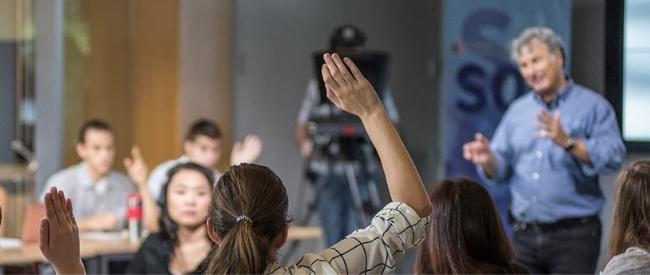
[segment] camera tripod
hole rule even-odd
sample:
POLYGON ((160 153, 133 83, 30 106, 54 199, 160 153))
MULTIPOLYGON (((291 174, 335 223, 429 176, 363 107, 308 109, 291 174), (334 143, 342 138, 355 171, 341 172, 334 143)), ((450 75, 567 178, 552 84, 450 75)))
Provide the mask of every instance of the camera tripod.
MULTIPOLYGON (((340 142, 341 139, 336 138, 327 143, 316 144, 313 156, 305 161, 306 172, 304 181, 300 186, 298 201, 298 205, 306 205, 304 213, 297 213, 297 225, 307 225, 318 209, 320 196, 318 194, 330 186, 334 175, 344 177, 351 197, 357 223, 361 226, 367 226, 375 212, 380 209, 381 204, 376 182, 381 172, 377 167, 375 154, 369 142, 340 142), (311 161, 317 161, 326 166, 325 173, 317 173, 321 177, 318 185, 315 179, 314 172, 310 170, 311 161), (305 181, 314 187, 314 198, 305 204, 305 181), (367 198, 365 201, 363 186, 367 191, 367 198), (365 179, 363 183, 359 179, 365 179)), ((286 255, 291 255, 297 249, 298 241, 293 241, 288 247, 286 255)))

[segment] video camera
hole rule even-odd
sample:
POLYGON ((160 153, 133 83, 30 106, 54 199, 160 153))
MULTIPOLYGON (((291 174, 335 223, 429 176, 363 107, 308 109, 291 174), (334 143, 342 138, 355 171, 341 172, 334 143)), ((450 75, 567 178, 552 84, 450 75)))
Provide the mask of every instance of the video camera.
MULTIPOLYGON (((327 155, 338 155, 343 154, 344 158, 353 159, 357 158, 360 154, 355 152, 354 148, 360 144, 367 143, 367 135, 359 118, 353 115, 338 109, 327 97, 326 89, 324 83, 321 72, 322 65, 324 64, 323 55, 325 52, 320 51, 313 54, 314 72, 318 83, 320 99, 320 104, 317 108, 321 109, 326 111, 317 111, 311 114, 311 118, 308 124, 309 133, 312 137, 316 149, 327 155)), ((359 69, 365 77, 373 86, 379 98, 383 99, 387 81, 389 58, 388 53, 377 51, 366 50, 362 51, 348 53, 344 52, 338 53, 342 58, 347 57, 351 59, 359 69)))

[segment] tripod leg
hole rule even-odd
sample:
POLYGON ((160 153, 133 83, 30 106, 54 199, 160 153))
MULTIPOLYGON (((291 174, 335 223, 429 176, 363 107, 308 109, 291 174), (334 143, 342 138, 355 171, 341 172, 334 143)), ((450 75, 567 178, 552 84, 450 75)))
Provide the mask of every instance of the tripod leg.
MULTIPOLYGON (((307 209, 305 215, 300 215, 296 224, 300 226, 304 226, 308 225, 312 217, 316 212, 319 202, 319 195, 323 189, 330 185, 331 176, 328 172, 328 174, 316 176, 318 178, 310 183, 314 186, 314 196, 312 200, 306 204, 307 209)), ((290 259, 297 249, 301 241, 297 240, 289 242, 288 247, 285 253, 286 257, 283 258, 290 259)), ((305 189, 303 184, 300 189, 298 194, 299 196, 300 205, 302 205, 304 201, 304 193, 305 189)), ((302 182, 310 182, 307 178, 302 182)))
POLYGON ((357 214, 357 218, 358 222, 362 225, 367 225, 367 219, 364 213, 361 199, 360 192, 353 163, 350 161, 346 161, 345 166, 346 179, 349 185, 354 206, 357 214))
POLYGON ((371 204, 373 209, 373 213, 372 214, 380 209, 380 200, 376 182, 374 179, 370 179, 367 183, 370 196, 371 204))
POLYGON ((371 206, 374 208, 371 214, 372 215, 381 208, 381 204, 379 194, 377 187, 377 183, 379 171, 373 152, 373 148, 370 144, 370 142, 366 142, 361 148, 364 156, 363 166, 367 179, 368 177, 367 186, 370 196, 371 206))

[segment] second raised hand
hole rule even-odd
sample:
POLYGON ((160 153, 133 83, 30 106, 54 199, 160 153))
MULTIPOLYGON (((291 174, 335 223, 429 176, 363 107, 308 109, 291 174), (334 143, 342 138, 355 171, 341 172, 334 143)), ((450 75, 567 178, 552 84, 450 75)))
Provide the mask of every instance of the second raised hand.
POLYGON ((131 150, 131 157, 124 158, 124 166, 126 167, 127 173, 131 179, 139 186, 144 187, 147 179, 149 170, 140 151, 139 147, 135 146, 131 150))

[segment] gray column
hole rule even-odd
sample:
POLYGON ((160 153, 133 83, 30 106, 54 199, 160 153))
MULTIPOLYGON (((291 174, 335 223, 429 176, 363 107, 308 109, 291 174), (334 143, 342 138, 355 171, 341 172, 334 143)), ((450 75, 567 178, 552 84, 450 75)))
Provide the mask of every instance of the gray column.
POLYGON ((36 62, 35 82, 36 96, 36 106, 37 112, 36 119, 35 148, 36 158, 39 164, 39 168, 36 177, 36 190, 39 194, 49 176, 62 168, 63 164, 64 108, 64 0, 36 0, 36 62))
POLYGON ((11 150, 10 144, 14 136, 15 106, 15 74, 16 42, 0 38, 0 69, 0 163, 4 164, 11 163, 15 163, 15 159, 11 150))

